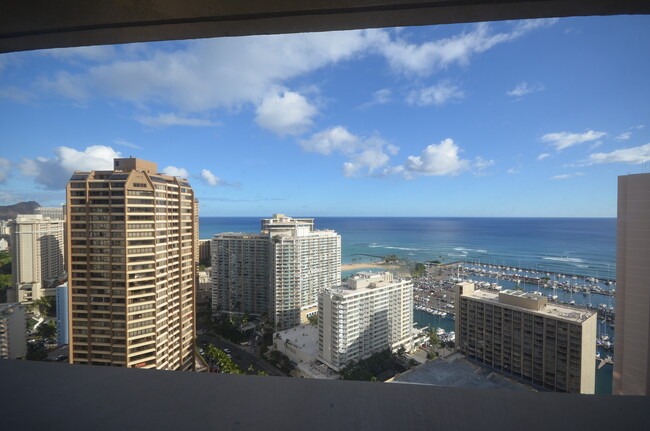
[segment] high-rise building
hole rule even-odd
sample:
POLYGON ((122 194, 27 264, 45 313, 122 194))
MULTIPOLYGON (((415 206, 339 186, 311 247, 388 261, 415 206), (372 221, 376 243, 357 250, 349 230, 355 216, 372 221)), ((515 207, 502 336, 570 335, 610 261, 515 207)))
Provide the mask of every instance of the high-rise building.
POLYGON ((52 219, 63 220, 64 218, 64 211, 63 207, 39 207, 34 209, 34 213, 38 215, 42 215, 43 217, 52 219))
POLYGON ((331 230, 314 230, 314 219, 296 219, 276 213, 271 219, 262 219, 262 233, 226 233, 215 235, 212 242, 213 311, 237 312, 251 314, 265 314, 272 319, 277 329, 284 329, 306 322, 308 317, 317 312, 318 294, 322 289, 340 284, 340 236, 331 230))
POLYGON ((74 172, 67 187, 66 223, 69 233, 67 237, 69 288, 70 363, 165 369, 191 370, 194 366, 196 253, 196 207, 193 190, 186 180, 157 173, 156 163, 133 158, 115 159, 113 171, 74 172))
POLYGON ((282 214, 276 214, 270 219, 262 219, 262 230, 269 235, 271 240, 270 266, 271 288, 270 297, 271 301, 270 306, 278 330, 308 322, 307 318, 318 313, 318 294, 324 289, 341 284, 341 236, 330 230, 314 230, 314 219, 293 219, 282 214))
POLYGON ((55 298, 56 302, 56 317, 57 339, 57 345, 63 345, 68 344, 69 340, 69 332, 68 317, 69 319, 68 306, 69 299, 68 290, 68 282, 56 287, 56 294, 55 298))
POLYGON ((270 244, 268 234, 256 233, 247 234, 241 233, 223 233, 214 236, 211 243, 212 267, 212 313, 225 312, 231 312, 272 317, 270 313, 270 277, 269 264, 270 244))
POLYGON ((199 258, 198 260, 200 264, 203 264, 207 266, 211 266, 211 250, 210 252, 211 244, 211 239, 198 239, 199 258))
POLYGON ((63 275, 65 270, 64 261, 64 221, 60 219, 52 219, 46 218, 41 215, 19 215, 10 223, 12 256, 12 271, 13 279, 12 288, 8 290, 8 301, 13 302, 30 302, 40 299, 45 293, 45 289, 49 287, 63 275))
POLYGON ((385 349, 397 350, 401 345, 409 352, 413 346, 413 285, 411 281, 400 279, 394 279, 390 272, 376 274, 372 273, 359 273, 340 286, 329 288, 320 293, 318 305, 318 359, 335 370, 339 371, 352 361, 357 361, 385 349))
POLYGON ((521 291, 504 290, 500 292, 485 290, 475 290, 474 283, 465 282, 456 285, 456 348, 466 356, 526 381, 553 391, 592 394, 595 390, 595 347, 597 315, 591 311, 548 302, 546 297, 521 291))
POLYGON ((620 176, 618 182, 617 248, 616 273, 615 355, 613 377, 613 393, 628 395, 650 395, 650 173, 620 176))
POLYGON ((26 307, 19 303, 5 303, 0 305, 0 359, 15 359, 25 357, 27 345, 27 332, 26 334, 27 316, 26 307))

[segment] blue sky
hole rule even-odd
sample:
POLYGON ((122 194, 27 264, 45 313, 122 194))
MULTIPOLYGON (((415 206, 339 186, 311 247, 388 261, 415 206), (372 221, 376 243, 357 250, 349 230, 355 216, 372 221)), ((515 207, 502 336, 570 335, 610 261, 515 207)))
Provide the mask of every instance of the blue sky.
POLYGON ((201 202, 201 216, 267 216, 272 213, 319 216, 472 216, 615 217, 617 176, 648 171, 650 151, 650 16, 620 16, 537 20, 306 34, 214 39, 49 50, 0 55, 0 206, 31 199, 47 207, 64 201, 64 186, 73 170, 111 169, 113 157, 130 155, 157 162, 161 171, 188 178, 201 202))

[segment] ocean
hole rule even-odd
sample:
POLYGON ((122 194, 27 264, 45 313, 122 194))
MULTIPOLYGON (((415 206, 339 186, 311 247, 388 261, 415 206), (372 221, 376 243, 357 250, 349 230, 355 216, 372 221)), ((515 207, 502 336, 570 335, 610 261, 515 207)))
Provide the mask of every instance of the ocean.
MULTIPOLYGON (((333 229, 342 236, 342 263, 369 262, 373 260, 372 256, 379 257, 392 254, 417 261, 438 260, 444 263, 465 260, 580 276, 602 278, 615 278, 616 218, 482 218, 332 217, 316 217, 315 229, 333 229)), ((258 232, 260 228, 260 217, 200 217, 200 238, 209 238, 216 233, 227 232, 258 232)))
MULTIPOLYGON (((616 218, 436 218, 414 217, 315 217, 315 229, 332 229, 342 236, 342 264, 371 262, 383 256, 392 254, 418 262, 437 260, 444 263, 467 261, 585 277, 614 280, 615 276, 616 218)), ((205 239, 222 232, 260 232, 260 217, 200 217, 200 238, 205 239)), ((453 330, 453 320, 440 318, 416 310, 414 317, 418 326, 441 327, 446 330, 453 330)), ((611 393, 612 365, 605 365, 597 374, 596 393, 611 393)), ((578 304, 590 302, 614 306, 613 299, 599 294, 592 297, 571 297, 578 304)), ((537 290, 537 286, 523 286, 524 290, 537 290)), ((502 280, 503 288, 512 287, 502 280)), ((567 294, 557 291, 562 298, 567 294)), ((349 270, 343 276, 351 275, 349 270)))

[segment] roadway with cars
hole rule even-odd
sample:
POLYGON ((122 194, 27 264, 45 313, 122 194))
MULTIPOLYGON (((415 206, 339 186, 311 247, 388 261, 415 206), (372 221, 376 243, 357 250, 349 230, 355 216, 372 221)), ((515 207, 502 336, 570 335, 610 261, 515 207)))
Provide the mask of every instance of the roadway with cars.
MULTIPOLYGON (((202 334, 197 336, 197 348, 202 348, 205 350, 210 343, 221 350, 229 349, 232 360, 239 366, 246 373, 251 364, 256 371, 265 371, 271 376, 285 376, 282 372, 264 360, 250 352, 256 350, 256 346, 242 346, 224 339, 221 337, 208 334, 202 334)), ((251 340, 254 342, 254 338, 251 340)))

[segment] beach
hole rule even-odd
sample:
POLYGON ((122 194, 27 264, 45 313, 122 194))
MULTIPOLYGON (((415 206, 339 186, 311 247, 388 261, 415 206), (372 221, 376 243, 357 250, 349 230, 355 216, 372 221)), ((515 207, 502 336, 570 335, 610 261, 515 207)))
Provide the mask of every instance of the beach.
POLYGON ((374 268, 379 269, 383 269, 395 272, 400 270, 400 266, 396 264, 386 264, 379 262, 373 263, 350 263, 341 265, 341 271, 348 271, 365 269, 374 268))

